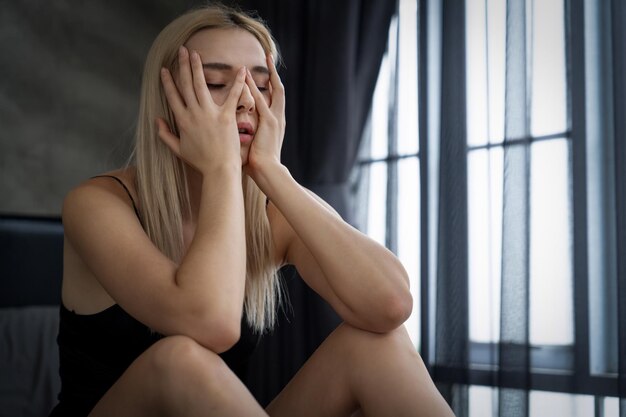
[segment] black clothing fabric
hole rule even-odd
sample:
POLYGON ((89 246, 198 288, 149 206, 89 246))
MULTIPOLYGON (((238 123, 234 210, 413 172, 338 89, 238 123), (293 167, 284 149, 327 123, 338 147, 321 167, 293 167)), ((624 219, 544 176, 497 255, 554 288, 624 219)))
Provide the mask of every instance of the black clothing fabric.
MULTIPOLYGON (((60 357, 60 374, 62 386, 58 404, 52 412, 50 417, 71 416, 86 416, 99 400, 139 355, 163 337, 132 317, 116 304, 101 312, 89 315, 78 315, 61 305, 59 332, 57 339, 60 357)), ((229 350, 220 355, 225 362, 239 378, 243 379, 247 369, 248 359, 256 347, 258 338, 242 318, 241 339, 229 350)))

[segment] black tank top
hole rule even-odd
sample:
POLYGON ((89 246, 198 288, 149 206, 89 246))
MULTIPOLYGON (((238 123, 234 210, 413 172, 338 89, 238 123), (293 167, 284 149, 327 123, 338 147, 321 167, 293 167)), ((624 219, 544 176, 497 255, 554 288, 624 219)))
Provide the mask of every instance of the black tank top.
MULTIPOLYGON (((61 391, 58 397, 59 402, 51 413, 50 417, 67 416, 87 416, 99 400, 138 356, 163 336, 155 332, 131 316, 118 305, 114 305, 96 314, 80 315, 68 310, 64 305, 60 305, 60 322, 57 340, 59 349, 60 365, 61 391)), ((241 324, 241 336, 238 342, 229 350, 219 355, 238 377, 242 380, 247 370, 248 360, 258 343, 259 338, 243 318, 241 324)), ((110 176, 122 185, 128 194, 139 218, 139 213, 128 189, 120 179, 110 176)))

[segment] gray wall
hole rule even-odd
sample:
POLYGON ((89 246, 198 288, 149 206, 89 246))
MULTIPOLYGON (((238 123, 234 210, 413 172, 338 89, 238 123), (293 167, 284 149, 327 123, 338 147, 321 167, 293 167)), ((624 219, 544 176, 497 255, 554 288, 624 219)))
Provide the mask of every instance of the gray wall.
POLYGON ((152 40, 163 26, 188 6, 181 1, 82 1, 0 0, 0 49, 2 53, 0 67, 0 214, 58 216, 60 212, 63 196, 72 187, 90 176, 118 167, 126 161, 133 136, 143 62, 152 40))

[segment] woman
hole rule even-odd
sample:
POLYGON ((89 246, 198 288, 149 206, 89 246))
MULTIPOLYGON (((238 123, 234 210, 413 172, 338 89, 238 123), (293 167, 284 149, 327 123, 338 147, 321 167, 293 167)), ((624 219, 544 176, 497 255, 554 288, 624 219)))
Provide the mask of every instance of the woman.
POLYGON ((446 416, 452 413, 437 391, 402 325, 413 307, 406 272, 394 255, 347 224, 326 204, 296 183, 279 159, 285 124, 283 88, 275 67, 277 51, 269 31, 260 21, 220 5, 191 11, 175 20, 160 33, 149 52, 145 66, 133 166, 85 181, 67 195, 62 209, 65 232, 64 270, 59 340, 63 389, 53 415, 108 416, 348 416, 354 413, 372 416, 446 416), (276 271, 284 264, 293 264, 309 286, 329 302, 344 321, 319 348, 273 402, 264 411, 239 379, 260 334, 272 327, 280 295, 276 271))

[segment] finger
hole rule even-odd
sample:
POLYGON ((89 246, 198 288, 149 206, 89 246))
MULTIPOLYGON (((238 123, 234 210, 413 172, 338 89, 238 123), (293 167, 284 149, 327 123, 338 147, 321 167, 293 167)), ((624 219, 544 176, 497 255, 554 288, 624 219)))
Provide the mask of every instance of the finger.
POLYGON ((268 104, 266 101, 266 99, 258 88, 254 80, 250 71, 246 69, 246 77, 245 81, 254 99, 259 114, 263 116, 268 114, 270 111, 268 104))
POLYGON ((212 99, 209 92, 206 84, 206 80, 204 74, 201 58, 197 51, 191 51, 191 65, 193 78, 194 90, 200 106, 206 106, 212 99))
POLYGON ((236 108, 244 86, 245 84, 246 68, 244 67, 239 70, 236 76, 235 80, 227 98, 224 103, 224 107, 231 107, 234 109, 236 108))
POLYGON ((158 136, 162 141, 177 157, 181 158, 180 145, 180 139, 175 135, 171 132, 169 127, 165 120, 161 118, 157 118, 156 123, 158 131, 158 136))
POLYGON ((198 102, 193 86, 192 76, 191 72, 189 52, 186 47, 182 46, 179 49, 179 70, 178 77, 180 81, 180 92, 188 107, 196 105, 198 102))
POLYGON ((161 79, 168 104, 176 116, 180 116, 185 109, 185 104, 182 99, 174 81, 172 75, 168 69, 162 67, 161 72, 161 79))
POLYGON ((267 59, 267 63, 270 74, 271 94, 271 108, 279 114, 283 114, 285 107, 285 100, 284 87, 276 69, 272 55, 268 53, 267 59))

